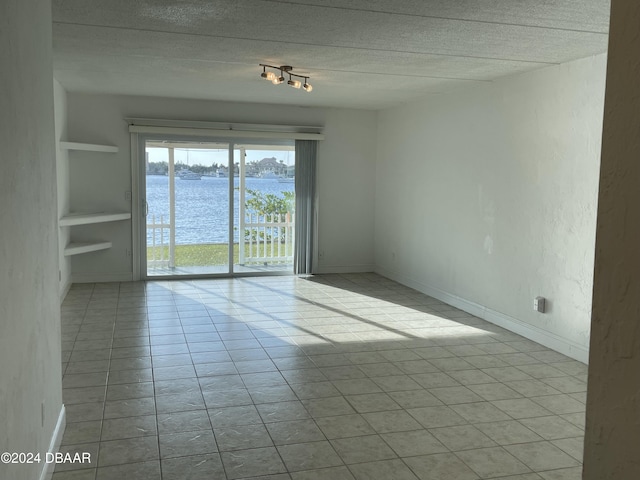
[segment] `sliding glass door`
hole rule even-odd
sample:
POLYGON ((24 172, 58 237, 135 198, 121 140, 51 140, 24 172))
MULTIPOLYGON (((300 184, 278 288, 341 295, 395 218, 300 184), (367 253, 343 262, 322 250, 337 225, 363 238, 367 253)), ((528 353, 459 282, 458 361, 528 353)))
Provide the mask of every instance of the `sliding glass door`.
POLYGON ((292 271, 293 265, 295 206, 295 153, 293 145, 243 145, 236 146, 239 157, 239 174, 234 186, 235 201, 234 228, 236 235, 237 255, 234 259, 234 271, 239 272, 269 272, 292 271))
POLYGON ((209 276, 264 272, 270 273, 291 272, 293 267, 294 225, 295 220, 294 203, 295 154, 293 145, 243 144, 218 141, 195 141, 191 138, 149 138, 144 140, 144 180, 141 190, 144 206, 142 232, 144 243, 141 257, 143 277, 209 276))

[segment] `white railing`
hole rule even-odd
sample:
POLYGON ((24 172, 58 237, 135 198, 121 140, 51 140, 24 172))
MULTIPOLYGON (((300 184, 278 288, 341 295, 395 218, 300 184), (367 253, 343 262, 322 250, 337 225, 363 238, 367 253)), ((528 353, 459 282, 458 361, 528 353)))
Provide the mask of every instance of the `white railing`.
POLYGON ((293 263, 294 235, 294 215, 290 213, 282 214, 259 215, 250 213, 246 213, 241 219, 240 226, 240 235, 244 235, 244 244, 239 247, 239 264, 244 265, 254 263, 268 264, 279 263, 293 263))
MULTIPOLYGON (((241 220, 239 231, 241 235, 238 256, 240 265, 255 264, 262 264, 266 265, 277 263, 282 264, 293 263, 294 247, 294 228, 295 224, 294 215, 290 213, 280 214, 262 215, 247 213, 243 223, 241 220)), ((171 268, 175 266, 175 245, 171 245, 172 238, 171 231, 171 224, 165 222, 164 215, 150 215, 151 221, 147 223, 147 267, 154 267, 171 268)))
POLYGON ((174 249, 169 246, 171 225, 164 222, 164 216, 160 214, 158 223, 155 215, 151 215, 151 223, 147 223, 147 251, 149 252, 147 262, 147 267, 170 267, 174 266, 175 262, 172 254, 174 249))

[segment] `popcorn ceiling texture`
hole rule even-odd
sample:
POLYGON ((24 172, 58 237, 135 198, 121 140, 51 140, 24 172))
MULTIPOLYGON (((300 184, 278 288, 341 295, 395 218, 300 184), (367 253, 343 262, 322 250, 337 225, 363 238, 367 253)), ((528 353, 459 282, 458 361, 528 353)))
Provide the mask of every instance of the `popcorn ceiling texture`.
POLYGON ((351 108, 380 109, 470 85, 480 85, 498 78, 605 52, 607 44, 608 0, 569 0, 540 2, 500 0, 478 2, 469 0, 407 1, 380 0, 336 1, 193 0, 182 2, 111 0, 57 0, 53 1, 55 76, 67 91, 129 95, 140 95, 351 108), (272 85, 259 79, 259 63, 294 65, 302 74, 309 73, 315 89, 312 94, 272 85))

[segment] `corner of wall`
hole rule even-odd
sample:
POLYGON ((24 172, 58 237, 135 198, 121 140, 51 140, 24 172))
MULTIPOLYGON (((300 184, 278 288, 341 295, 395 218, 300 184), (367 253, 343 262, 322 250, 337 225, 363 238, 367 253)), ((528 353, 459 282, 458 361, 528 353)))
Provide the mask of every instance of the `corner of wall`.
POLYGON ((317 248, 318 260, 314 270, 318 273, 341 273, 372 272, 374 262, 373 236, 374 228, 374 201, 377 112, 368 110, 331 109, 327 112, 325 132, 325 140, 320 144, 318 164, 318 223, 317 248))
MULTIPOLYGON (((54 113, 55 123, 56 159, 56 176, 57 180, 56 187, 57 193, 58 219, 69 212, 69 206, 70 202, 69 193, 69 164, 68 151, 60 148, 60 142, 67 139, 67 96, 66 92, 60 83, 54 77, 53 81, 54 87, 54 113)), ((59 288, 60 302, 64 299, 72 283, 71 274, 71 258, 64 255, 64 247, 70 242, 70 229, 67 227, 58 228, 59 272, 59 288)))
MULTIPOLYGON (((44 452, 50 447, 52 438, 59 438, 63 423, 60 414, 62 404, 61 329, 59 294, 59 270, 56 146, 54 91, 59 89, 53 79, 52 62, 52 24, 51 1, 37 1, 9 0, 2 3, 3 16, 0 31, 0 45, 7 46, 0 56, 0 84, 7 87, 0 94, 0 143, 8 162, 4 162, 0 183, 0 222, 3 226, 0 235, 0 306, 0 412, 0 452, 44 452)), ((0 478, 15 480, 38 480, 43 468, 42 464, 25 462, 20 464, 0 463, 0 478)))

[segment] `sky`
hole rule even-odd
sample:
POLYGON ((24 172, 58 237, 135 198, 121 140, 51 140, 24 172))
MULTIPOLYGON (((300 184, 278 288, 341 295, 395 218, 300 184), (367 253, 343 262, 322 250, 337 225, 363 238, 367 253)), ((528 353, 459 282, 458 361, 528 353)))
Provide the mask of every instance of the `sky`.
MULTIPOLYGON (((215 149, 211 150, 197 149, 182 149, 176 148, 174 151, 174 158, 176 163, 181 162, 190 165, 200 164, 201 165, 210 166, 214 163, 224 165, 228 165, 228 153, 226 149, 215 149)), ((291 151, 263 150, 246 150, 246 162, 258 161, 267 158, 275 157, 278 161, 283 160, 286 165, 293 165, 295 160, 295 153, 291 151)), ((168 149, 164 148, 147 148, 149 162, 168 162, 168 149)), ((236 159, 239 154, 236 150, 236 159)))

